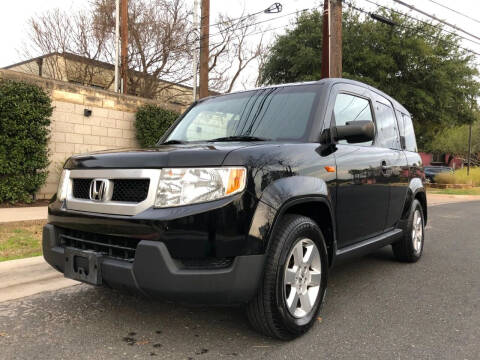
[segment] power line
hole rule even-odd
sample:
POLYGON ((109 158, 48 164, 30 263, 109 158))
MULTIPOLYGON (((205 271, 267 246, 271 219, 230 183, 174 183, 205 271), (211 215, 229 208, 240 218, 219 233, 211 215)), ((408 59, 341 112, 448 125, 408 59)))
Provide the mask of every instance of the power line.
MULTIPOLYGON (((284 29, 287 27, 284 25, 281 26, 269 29, 263 30, 257 32, 244 35, 244 37, 247 37, 262 34, 276 30, 280 29, 284 29)), ((212 47, 214 47, 222 44, 224 42, 219 42, 215 44, 211 44, 212 47)), ((239 38, 241 36, 240 34, 235 36, 231 39, 239 38)))
MULTIPOLYGON (((271 21, 275 21, 279 19, 306 11, 307 11, 312 9, 307 8, 288 13, 283 15, 257 22, 252 24, 248 24, 244 26, 236 28, 235 29, 235 30, 239 30, 245 28, 263 23, 269 22, 271 21)), ((225 28, 227 29, 223 29, 216 33, 210 35, 213 36, 219 35, 229 30, 229 28, 225 28)))
POLYGON ((227 20, 212 24, 209 26, 217 26, 223 24, 227 24, 233 21, 242 20, 259 15, 263 13, 269 14, 274 13, 278 13, 282 11, 282 6, 279 2, 272 4, 271 6, 266 9, 264 9, 254 13, 245 15, 240 17, 227 20))
MULTIPOLYGON (((392 11, 400 15, 405 16, 413 20, 423 23, 436 29, 442 31, 452 34, 461 38, 465 40, 470 41, 480 46, 480 43, 468 38, 464 37, 460 35, 455 32, 444 29, 439 28, 431 23, 427 22, 391 8, 381 5, 371 0, 363 0, 380 7, 392 11)), ((257 35, 264 33, 269 32, 283 28, 286 26, 280 26, 271 29, 263 30, 249 34, 245 35, 245 37, 257 35)), ((441 40, 445 42, 455 46, 466 51, 476 55, 480 55, 480 54, 470 49, 461 46, 452 42, 443 39, 441 40)), ((308 8, 300 10, 271 19, 268 19, 268 21, 275 21, 283 17, 314 9, 312 8, 308 8)), ((180 46, 169 49, 174 50, 182 48, 186 46, 190 46, 196 43, 199 39, 195 39, 191 41, 188 41, 180 46)), ((356 10, 369 15, 371 14, 367 11, 357 7, 349 3, 344 0, 343 2, 348 6, 356 10)), ((224 42, 218 42, 210 45, 212 47, 217 46, 222 44, 224 42)), ((253 26, 262 23, 267 22, 264 20, 250 25, 248 26, 253 26)), ((413 28, 403 25, 398 26, 409 29, 413 30, 413 28)), ((429 34, 423 34, 429 37, 435 39, 437 38, 429 34)), ((238 38, 242 35, 238 35, 231 38, 234 39, 238 38)), ((144 50, 149 50, 155 46, 154 45, 144 50)), ((220 33, 210 34, 210 37, 218 34, 220 33)), ((242 28, 249 27, 244 25, 243 27, 237 29, 237 30, 242 28)), ((198 46, 195 50, 199 50, 198 46)))
POLYGON ((388 10, 400 15, 422 23, 426 25, 441 31, 454 35, 464 40, 471 42, 475 44, 480 45, 480 42, 478 42, 474 40, 461 35, 456 32, 445 29, 438 27, 438 24, 435 25, 431 23, 402 12, 398 11, 394 9, 377 3, 377 2, 370 0, 363 0, 380 8, 382 8, 388 10))
POLYGON ((431 2, 441 7, 449 10, 450 11, 462 16, 478 23, 480 23, 480 20, 474 18, 457 10, 451 8, 438 2, 434 0, 428 0, 431 2))
POLYGON ((400 0, 393 0, 393 1, 410 9, 422 14, 446 25, 458 31, 460 31, 480 41, 480 37, 477 36, 457 26, 439 18, 434 15, 428 13, 415 7, 415 6, 411 5, 400 0))
MULTIPOLYGON (((480 53, 476 52, 472 50, 461 46, 455 43, 451 42, 448 41, 444 39, 440 39, 441 40, 448 44, 455 46, 460 49, 464 50, 473 54, 480 56, 480 53)), ((363 13, 370 16, 370 12, 367 11, 343 0, 344 3, 351 8, 355 10, 363 13)), ((398 24, 397 26, 416 31, 418 32, 419 31, 409 26, 398 24)), ((439 40, 438 38, 432 35, 426 33, 422 33, 423 35, 431 38, 437 40, 439 40)))
MULTIPOLYGON (((275 17, 271 19, 261 21, 247 25, 236 28, 233 30, 238 30, 253 26, 264 23, 268 21, 275 21, 287 16, 289 16, 310 10, 315 8, 307 8, 305 9, 299 10, 280 16, 275 17)), ((184 43, 179 46, 173 46, 168 50, 173 51, 194 45, 198 42, 199 38, 197 37, 192 40, 188 40, 184 43)), ((259 34, 265 32, 267 32, 284 27, 286 26, 282 26, 272 29, 266 30, 262 30, 257 33, 248 34, 244 36, 251 36, 255 34, 259 34)), ((157 46, 157 43, 147 47, 142 50, 144 51, 149 51, 157 46)), ((213 34, 209 34, 209 38, 219 35, 224 32, 224 31, 213 34)), ((240 35, 232 37, 237 39, 240 35)), ((218 42, 217 45, 224 43, 222 42, 218 42)), ((199 50, 199 46, 194 49, 199 50)))
MULTIPOLYGON (((261 30, 257 32, 244 35, 242 36, 247 37, 257 35, 269 32, 280 29, 284 29, 287 27, 284 25, 277 27, 264 30, 264 29, 261 30)), ((288 14, 286 15, 291 15, 295 13, 305 12, 306 11, 316 9, 314 8, 307 8, 305 9, 299 10, 295 12, 288 14)), ((224 42, 219 42, 215 44, 210 45, 213 47, 219 45, 220 45, 224 42)), ((233 37, 231 38, 233 39, 238 38, 243 35, 240 34, 233 37)), ((273 20, 280 18, 278 17, 273 20)), ((255 23, 254 25, 258 24, 259 23, 255 23)), ((239 28, 235 29, 238 30, 239 28)))

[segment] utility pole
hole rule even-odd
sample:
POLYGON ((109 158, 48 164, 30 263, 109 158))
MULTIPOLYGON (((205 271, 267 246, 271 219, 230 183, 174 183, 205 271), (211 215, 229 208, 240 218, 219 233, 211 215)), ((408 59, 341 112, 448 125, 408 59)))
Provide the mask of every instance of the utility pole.
MULTIPOLYGON (((193 102, 196 101, 197 97, 197 76, 198 72, 197 43, 196 40, 193 45, 193 79, 192 83, 193 83, 192 87, 193 93, 193 102)), ((196 35, 197 37, 198 23, 198 0, 194 0, 193 24, 195 37, 196 35)))
POLYGON ((323 78, 336 77, 342 77, 342 0, 324 0, 323 22, 322 27, 323 32, 322 39, 322 62, 321 77, 323 78))
POLYGON ((128 68, 127 63, 128 55, 127 57, 128 45, 128 0, 122 0, 121 7, 121 74, 122 80, 121 85, 122 89, 122 93, 127 94, 127 82, 128 77, 127 70, 128 68))
POLYGON ((342 77, 342 0, 330 0, 330 63, 330 77, 338 78, 342 77))
POLYGON ((115 19, 116 20, 115 27, 115 64, 114 87, 114 91, 117 92, 119 91, 119 58, 120 36, 120 0, 116 0, 116 4, 115 19))
POLYGON ((330 0, 325 0, 324 3, 323 17, 322 28, 322 53, 321 74, 321 78, 330 78, 330 0))
POLYGON ((471 154, 471 150, 472 132, 472 123, 470 123, 469 128, 469 135, 468 148, 467 165, 467 176, 471 175, 470 174, 470 170, 471 154))
POLYGON ((199 94, 199 98, 203 98, 209 95, 208 90, 208 86, 209 46, 209 10, 210 0, 201 0, 201 24, 200 47, 200 71, 199 94))

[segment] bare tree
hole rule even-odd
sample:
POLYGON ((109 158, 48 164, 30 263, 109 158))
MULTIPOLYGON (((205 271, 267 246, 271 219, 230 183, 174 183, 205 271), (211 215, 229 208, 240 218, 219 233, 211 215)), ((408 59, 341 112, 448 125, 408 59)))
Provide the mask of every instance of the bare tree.
MULTIPOLYGON (((66 53, 75 54, 83 58, 93 60, 105 60, 105 47, 109 35, 103 30, 93 27, 93 21, 88 13, 84 11, 71 15, 58 9, 54 9, 29 20, 30 31, 29 32, 30 44, 23 49, 24 57, 31 58, 37 55, 66 53)), ((84 62, 75 62, 63 57, 53 56, 43 64, 46 73, 56 79, 62 79, 69 78, 76 82, 87 83, 92 83, 95 77, 100 75, 101 69, 90 66, 84 62)))
POLYGON ((212 43, 210 49, 210 55, 209 70, 211 82, 211 87, 222 90, 230 93, 239 80, 241 74, 247 67, 251 63, 259 60, 265 53, 267 48, 263 43, 263 37, 262 30, 257 23, 256 17, 251 17, 243 15, 236 19, 225 15, 220 15, 217 22, 218 26, 218 30, 213 37, 212 43), (252 36, 257 36, 257 38, 252 38, 252 36))
MULTIPOLYGON (((189 20, 191 13, 181 0, 155 0, 151 1, 137 0, 130 0, 128 25, 129 29, 129 46, 128 50, 129 84, 128 88, 134 93, 146 97, 154 97, 160 93, 165 93, 176 84, 182 84, 191 80, 192 76, 189 71, 185 71, 191 59, 191 49, 188 38, 193 29, 189 20), (159 83, 159 79, 167 81, 159 83)), ((93 0, 92 5, 95 10, 94 22, 101 29, 107 28, 113 33, 115 22, 114 9, 115 11, 114 0, 93 0)), ((182 89, 177 89, 176 93, 182 89)))
MULTIPOLYGON (((190 84, 192 80, 191 65, 193 51, 198 51, 198 33, 194 30, 190 20, 191 11, 182 0, 129 0, 128 90, 132 94, 150 98, 161 97, 166 99, 191 95, 191 90, 178 84, 190 84)), ((81 10, 72 14, 55 9, 30 19, 29 43, 24 52, 25 56, 31 58, 35 55, 54 53, 63 54, 47 61, 44 65, 50 76, 54 78, 88 84, 97 84, 108 89, 113 83, 113 73, 111 65, 114 61, 115 0, 90 0, 90 10, 81 10)), ((264 54, 263 36, 258 36, 260 29, 254 17, 245 16, 235 19, 221 14, 212 27, 210 43, 210 88, 219 91, 230 92, 239 81, 241 73, 264 54)))

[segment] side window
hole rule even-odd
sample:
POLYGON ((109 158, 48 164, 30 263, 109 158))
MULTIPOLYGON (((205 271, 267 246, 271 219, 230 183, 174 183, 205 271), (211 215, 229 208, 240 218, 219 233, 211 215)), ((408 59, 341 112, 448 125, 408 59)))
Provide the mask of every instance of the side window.
POLYGON ((411 117, 407 115, 403 114, 402 113, 403 120, 405 143, 405 150, 415 152, 417 152, 417 147, 414 129, 411 117))
POLYGON ((391 107, 380 102, 376 102, 377 126, 377 146, 393 149, 401 149, 398 129, 398 125, 392 108, 391 107))
MULTIPOLYGON (((348 122, 351 122, 365 120, 373 122, 373 117, 369 100, 349 94, 343 94, 341 93, 337 95, 335 102, 334 111, 335 125, 340 126, 344 125, 348 122)), ((372 144, 372 140, 368 142, 359 143, 355 145, 358 145, 368 146, 372 144)), ((346 140, 340 140, 339 144, 346 144, 346 140)))

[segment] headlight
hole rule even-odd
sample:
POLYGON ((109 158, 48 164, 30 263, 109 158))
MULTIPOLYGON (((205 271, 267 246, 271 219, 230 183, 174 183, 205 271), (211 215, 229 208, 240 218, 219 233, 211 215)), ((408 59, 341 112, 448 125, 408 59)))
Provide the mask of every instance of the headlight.
POLYGON ((209 201, 218 199, 238 193, 244 190, 246 179, 246 169, 242 167, 233 167, 229 168, 170 168, 162 169, 156 197, 155 207, 171 207, 197 203, 209 201))
POLYGON ((60 177, 57 192, 57 198, 60 202, 66 199, 68 189, 69 177, 70 170, 63 170, 60 177))

